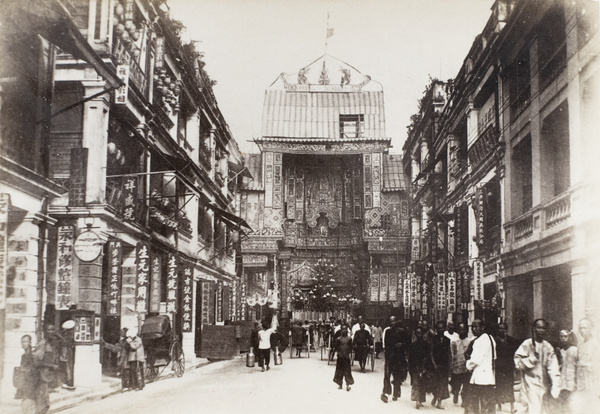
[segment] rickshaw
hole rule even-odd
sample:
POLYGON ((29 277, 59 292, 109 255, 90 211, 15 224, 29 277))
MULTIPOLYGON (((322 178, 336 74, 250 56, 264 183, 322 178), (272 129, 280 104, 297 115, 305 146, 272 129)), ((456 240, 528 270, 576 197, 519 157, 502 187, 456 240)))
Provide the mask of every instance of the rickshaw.
POLYGON ((172 364, 172 370, 177 377, 182 377, 185 370, 185 358, 182 346, 176 335, 172 330, 170 320, 167 315, 151 316, 145 320, 141 328, 140 334, 146 353, 146 366, 145 375, 146 381, 151 382, 155 380, 164 370, 170 364, 172 364))

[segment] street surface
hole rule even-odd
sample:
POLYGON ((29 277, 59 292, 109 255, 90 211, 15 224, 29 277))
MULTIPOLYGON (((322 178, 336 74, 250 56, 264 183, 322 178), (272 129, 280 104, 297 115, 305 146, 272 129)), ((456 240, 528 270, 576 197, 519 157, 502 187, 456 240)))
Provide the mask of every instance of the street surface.
MULTIPOLYGON (((402 388, 402 395, 399 401, 384 404, 380 399, 383 376, 383 359, 376 360, 375 371, 360 372, 356 362, 353 367, 354 385, 350 391, 340 390, 333 381, 335 366, 320 360, 320 353, 311 354, 311 358, 289 358, 289 352, 285 352, 282 365, 274 366, 272 358, 270 371, 262 372, 258 366, 249 369, 245 365, 245 356, 233 360, 216 362, 188 372, 181 378, 171 378, 149 384, 141 391, 131 391, 111 396, 103 400, 87 403, 62 412, 73 414, 102 414, 119 412, 153 414, 182 413, 234 413, 238 414, 303 413, 315 414, 341 412, 353 413, 420 412, 438 413, 442 411, 431 406, 431 395, 426 396, 428 400, 424 407, 417 411, 410 401, 410 386, 406 383, 402 388)), ((453 405, 451 398, 443 401, 446 413, 463 413, 462 407, 453 405)), ((503 411, 508 412, 507 405, 503 411)))

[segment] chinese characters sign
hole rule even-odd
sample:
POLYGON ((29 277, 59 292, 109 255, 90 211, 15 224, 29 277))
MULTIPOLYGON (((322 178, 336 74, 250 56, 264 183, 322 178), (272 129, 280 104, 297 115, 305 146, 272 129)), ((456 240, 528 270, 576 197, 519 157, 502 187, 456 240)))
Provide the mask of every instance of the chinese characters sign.
POLYGON ((456 312, 456 279, 455 272, 449 272, 447 276, 447 312, 450 313, 456 312))
POLYGON ((411 291, 410 284, 411 286, 410 276, 410 272, 403 281, 403 294, 404 312, 405 318, 409 318, 410 314, 411 302, 411 291))
POLYGON ((5 309, 6 305, 6 294, 7 272, 7 257, 8 243, 7 245, 8 231, 7 227, 8 221, 8 214, 10 206, 10 195, 4 193, 0 195, 0 309, 5 309))
POLYGON ((136 247, 136 279, 135 302, 135 308, 137 313, 148 313, 148 308, 149 285, 150 271, 150 265, 151 261, 150 254, 150 248, 147 243, 139 242, 136 247))
POLYGON ((170 313, 177 313, 177 304, 178 282, 178 277, 177 273, 178 261, 175 255, 170 253, 168 256, 167 271, 167 290, 166 307, 166 311, 170 313))
POLYGON ((109 266, 108 270, 109 274, 108 297, 108 315, 113 316, 119 316, 121 309, 121 293, 122 271, 121 265, 122 257, 122 242, 119 240, 109 240, 108 249, 108 256, 109 266))
POLYGON ((192 267, 188 264, 183 265, 183 275, 182 298, 183 303, 182 306, 182 320, 183 318, 182 331, 185 332, 192 332, 192 310, 193 306, 192 293, 192 286, 193 280, 192 267))
POLYGON ((117 65, 117 75, 120 80, 123 81, 123 85, 118 88, 115 92, 115 104, 126 104, 128 97, 128 89, 129 69, 129 65, 117 65))
POLYGON ((73 256, 74 228, 71 226, 60 226, 58 230, 57 257, 57 269, 56 292, 56 303, 55 305, 57 310, 67 310, 72 302, 71 290, 73 275, 73 256))
POLYGON ((437 310, 441 311, 446 309, 446 273, 438 273, 437 278, 437 289, 438 287, 437 295, 438 293, 437 302, 437 310))
POLYGON ((123 198, 124 202, 123 213, 123 217, 125 221, 134 221, 136 216, 136 207, 138 199, 137 186, 137 177, 125 177, 123 183, 123 198))
POLYGON ((484 270, 482 261, 476 260, 473 264, 473 271, 474 279, 473 277, 474 300, 484 300, 483 291, 483 274, 484 270))
POLYGON ((154 254, 151 260, 151 270, 149 311, 155 313, 160 311, 161 292, 162 264, 162 259, 160 255, 154 254))

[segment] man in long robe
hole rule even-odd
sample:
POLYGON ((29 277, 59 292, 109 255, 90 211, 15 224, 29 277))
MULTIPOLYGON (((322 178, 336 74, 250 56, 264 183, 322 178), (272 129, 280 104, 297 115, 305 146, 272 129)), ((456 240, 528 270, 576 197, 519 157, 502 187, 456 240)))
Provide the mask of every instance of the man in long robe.
POLYGON ((591 407, 595 408, 600 400, 600 344, 593 334, 593 323, 588 319, 583 319, 579 322, 578 329, 582 339, 577 348, 575 385, 576 391, 572 396, 573 412, 584 412, 591 407))
POLYGON ((521 401, 524 405, 523 413, 536 414, 541 414, 545 411, 544 400, 549 390, 553 398, 557 398, 560 392, 560 372, 558 363, 554 349, 545 339, 547 332, 547 322, 543 319, 538 319, 534 322, 533 337, 524 341, 517 350, 514 356, 515 368, 521 375, 521 401))

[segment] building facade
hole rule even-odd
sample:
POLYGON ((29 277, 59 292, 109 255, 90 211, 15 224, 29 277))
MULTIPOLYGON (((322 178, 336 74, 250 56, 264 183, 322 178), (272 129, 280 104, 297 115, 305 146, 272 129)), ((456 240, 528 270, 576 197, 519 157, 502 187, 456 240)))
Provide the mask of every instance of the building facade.
POLYGON ((445 286, 449 301, 456 301, 457 307, 448 307, 437 316, 469 321, 482 316, 489 324, 508 323, 510 334, 519 338, 528 337, 532 320, 542 317, 549 321, 554 334, 561 329, 572 329, 583 316, 598 320, 598 310, 593 298, 599 287, 594 276, 597 260, 593 252, 598 250, 598 181, 593 172, 593 161, 598 153, 597 118, 591 115, 598 109, 598 3, 591 1, 495 1, 491 16, 481 34, 477 36, 456 77, 446 82, 434 81, 429 85, 404 147, 405 170, 413 179, 413 264, 431 265, 429 279, 433 283, 440 283, 438 267, 448 277, 445 286), (433 244, 442 254, 434 257, 429 247, 433 244))
POLYGON ((382 86, 352 67, 330 56, 325 55, 295 74, 283 74, 266 90, 263 111, 262 137, 254 139, 262 154, 248 154, 246 164, 254 179, 245 185, 242 192, 239 214, 254 230, 242 244, 242 257, 247 287, 248 318, 268 317, 273 310, 279 310, 283 318, 320 320, 331 315, 348 317, 357 312, 364 312, 367 318, 374 319, 389 315, 402 302, 398 292, 400 270, 405 265, 409 227, 408 218, 408 199, 399 155, 389 154, 390 140, 386 134, 382 86))
POLYGON ((75 385, 94 386, 114 365, 114 359, 101 348, 101 340, 117 343, 121 326, 137 330, 148 315, 168 314, 188 360, 202 355, 203 327, 239 320, 240 284, 235 250, 246 224, 234 214, 236 196, 244 174, 243 158, 212 93, 212 81, 202 68, 204 64, 192 44, 182 44, 179 35, 182 24, 170 19, 165 1, 132 1, 79 0, 70 2, 52 1, 47 8, 33 2, 11 2, 4 10, 2 45, 6 62, 2 67, 1 101, 2 129, 1 228, 2 337, 3 389, 11 388, 10 375, 21 354, 20 336, 30 334, 40 341, 43 325, 74 319, 76 351, 75 385), (21 47, 29 41, 36 46, 31 49, 21 47))

